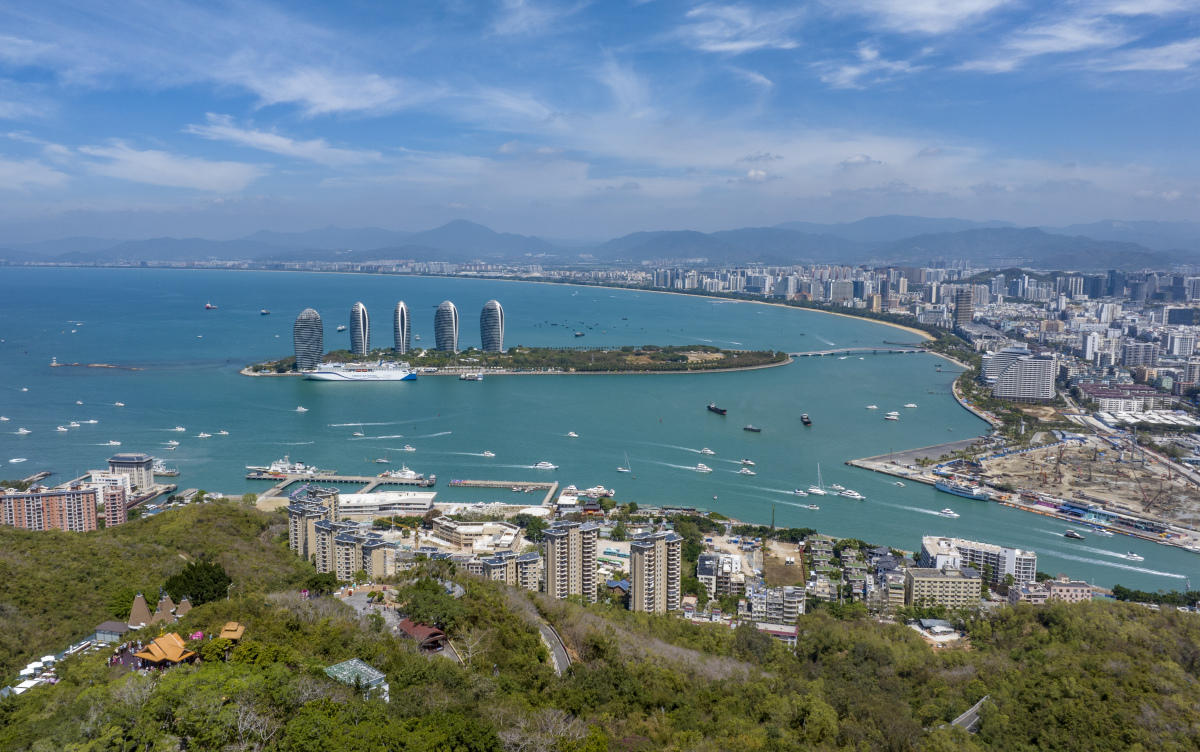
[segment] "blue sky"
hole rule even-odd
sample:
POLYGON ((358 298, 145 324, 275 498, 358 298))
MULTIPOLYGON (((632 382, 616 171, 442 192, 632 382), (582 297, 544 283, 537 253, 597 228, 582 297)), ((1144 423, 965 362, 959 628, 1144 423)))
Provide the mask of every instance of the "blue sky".
POLYGON ((557 237, 609 237, 639 230, 688 228, 707 231, 796 220, 841 221, 892 213, 1053 224, 1115 219, 1195 220, 1200 213, 1200 0, 822 0, 780 3, 548 0, 302 3, 63 2, 10 0, 0 6, 0 205, 0 241, 17 242, 77 235, 135 238, 163 235, 231 238, 261 229, 302 230, 330 224, 420 230, 462 217, 500 230, 557 237))

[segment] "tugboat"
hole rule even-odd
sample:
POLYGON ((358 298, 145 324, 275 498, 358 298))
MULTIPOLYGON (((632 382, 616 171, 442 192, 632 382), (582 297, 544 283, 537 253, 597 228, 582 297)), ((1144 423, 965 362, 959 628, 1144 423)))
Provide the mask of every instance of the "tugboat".
POLYGON ((1084 540, 1086 537, 1073 530, 1069 529, 1064 533, 1064 537, 1066 538, 1078 540, 1084 540))
POLYGON ((802 422, 805 426, 811 426, 812 422, 808 414, 804 412, 800 418, 802 422))
POLYGON ((743 428, 744 431, 759 433, 762 429, 752 425, 748 425, 743 428))
POLYGON ((712 412, 723 416, 727 414, 727 409, 718 407, 715 403, 709 403, 707 409, 712 412))

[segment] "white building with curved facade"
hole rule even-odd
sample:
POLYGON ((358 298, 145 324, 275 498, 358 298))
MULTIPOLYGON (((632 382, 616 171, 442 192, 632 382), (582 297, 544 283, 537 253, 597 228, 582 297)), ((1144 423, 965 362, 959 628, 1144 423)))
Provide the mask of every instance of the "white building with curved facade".
POLYGON ((435 329, 436 349, 440 351, 453 352, 458 352, 459 328, 459 318, 457 310, 453 303, 447 300, 440 304, 435 314, 435 329))
POLYGON ((370 342, 370 328, 369 317, 366 307, 360 302, 356 302, 352 308, 350 320, 351 352, 355 355, 366 355, 371 351, 370 342))
POLYGON ((411 347, 411 330, 412 324, 409 310, 404 301, 399 301, 394 312, 394 348, 396 353, 401 354, 409 353, 411 347))
POLYGON ((504 352, 505 317, 504 310, 497 300, 488 301, 483 307, 480 317, 480 325, 481 347, 484 352, 504 352))
POLYGON ((323 325, 318 312, 311 308, 306 308, 297 318, 294 325, 294 345, 297 370, 305 370, 315 368, 320 364, 324 353, 323 342, 323 325))

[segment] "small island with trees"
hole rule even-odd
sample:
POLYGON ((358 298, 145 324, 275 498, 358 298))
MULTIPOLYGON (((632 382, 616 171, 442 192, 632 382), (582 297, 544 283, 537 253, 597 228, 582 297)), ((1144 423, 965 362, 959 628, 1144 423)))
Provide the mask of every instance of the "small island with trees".
MULTIPOLYGON (((355 355, 347 350, 333 350, 324 356, 323 362, 334 363, 367 362, 404 362, 420 373, 432 375, 469 373, 507 374, 650 373, 695 372, 740 370, 782 365, 792 362, 787 352, 727 350, 706 345, 669 346, 646 345, 608 348, 542 348, 515 346, 502 353, 486 352, 473 348, 455 353, 435 350, 416 350, 400 355, 391 349, 377 349, 366 355, 355 355)), ((242 370, 244 375, 302 375, 295 368, 295 357, 254 363, 242 370)))

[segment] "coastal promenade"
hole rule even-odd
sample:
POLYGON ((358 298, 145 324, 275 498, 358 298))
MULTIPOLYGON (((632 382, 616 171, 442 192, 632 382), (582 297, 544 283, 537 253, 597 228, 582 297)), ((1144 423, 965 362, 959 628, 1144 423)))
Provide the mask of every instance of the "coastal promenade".
POLYGON ((789 353, 791 358, 804 357, 844 356, 870 354, 874 355, 883 354, 908 354, 928 352, 925 348, 895 348, 873 347, 854 347, 850 348, 839 348, 816 351, 808 351, 789 353))

